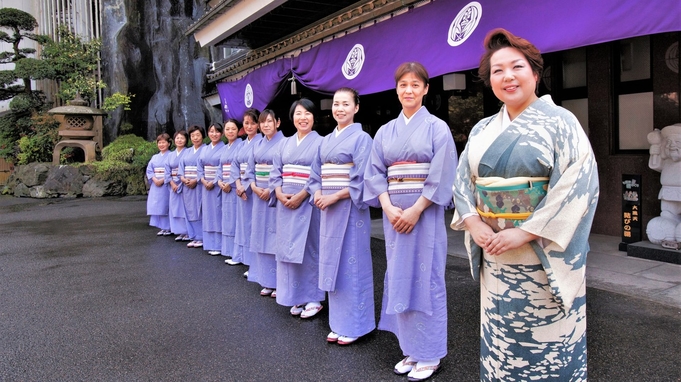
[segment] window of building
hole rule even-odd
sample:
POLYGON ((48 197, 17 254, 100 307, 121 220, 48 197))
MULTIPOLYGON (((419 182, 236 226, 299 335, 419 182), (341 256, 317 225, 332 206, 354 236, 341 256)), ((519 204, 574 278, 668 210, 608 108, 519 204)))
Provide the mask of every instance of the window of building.
POLYGON ((650 35, 634 38, 621 40, 616 43, 616 72, 614 88, 616 97, 617 135, 617 151, 648 150, 649 146, 646 135, 653 130, 653 86, 651 72, 651 56, 650 35))
POLYGON ((561 74, 562 78, 561 101, 561 105, 572 112, 576 116, 582 127, 588 135, 589 131, 588 110, 587 84, 586 55, 586 48, 582 47, 561 52, 560 57, 562 71, 561 74))

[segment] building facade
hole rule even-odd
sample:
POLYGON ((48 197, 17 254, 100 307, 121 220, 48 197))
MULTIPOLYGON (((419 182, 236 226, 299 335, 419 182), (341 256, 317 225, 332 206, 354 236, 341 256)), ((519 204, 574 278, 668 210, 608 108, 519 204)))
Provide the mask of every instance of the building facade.
MULTIPOLYGON (((208 81, 216 84, 223 116, 239 118, 246 107, 286 107, 294 98, 305 95, 319 102, 323 109, 331 93, 340 86, 355 87, 362 95, 360 121, 372 132, 399 113, 391 74, 401 62, 414 60, 424 63, 432 77, 427 103, 429 110, 449 123, 456 141, 462 147, 473 124, 482 117, 498 111, 499 103, 489 90, 484 89, 475 75, 482 49, 482 40, 489 29, 503 27, 531 41, 544 53, 545 66, 539 93, 550 94, 556 103, 573 111, 589 135, 599 166, 601 195, 592 233, 629 237, 634 241, 645 239, 645 224, 660 213, 659 174, 649 168, 647 133, 681 121, 679 60, 678 49, 681 38, 681 3, 665 1, 602 1, 598 2, 576 1, 569 4, 531 0, 510 4, 488 1, 445 0, 405 1, 380 0, 351 2, 312 21, 303 10, 298 9, 297 29, 276 29, 274 20, 296 14, 295 8, 305 6, 302 1, 254 1, 224 0, 210 2, 211 9, 186 32, 201 44, 214 47, 213 71, 208 75, 208 81), (630 174, 640 180, 638 229, 623 220, 623 182, 630 174), (270 32, 269 41, 256 33, 270 32)), ((329 113, 321 118, 320 129, 333 126, 329 113)))

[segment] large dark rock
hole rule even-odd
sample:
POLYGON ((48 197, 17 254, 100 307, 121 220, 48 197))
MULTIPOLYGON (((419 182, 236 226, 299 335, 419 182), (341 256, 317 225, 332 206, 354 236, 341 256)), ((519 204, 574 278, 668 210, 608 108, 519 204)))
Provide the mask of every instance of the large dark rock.
POLYGON ((151 0, 147 1, 125 0, 104 0, 102 33, 103 47, 102 52, 103 74, 109 94, 117 92, 134 94, 130 111, 116 110, 106 120, 107 139, 112 140, 120 134, 119 129, 124 118, 133 124, 133 132, 151 139, 164 132, 171 133, 194 124, 206 125, 211 117, 201 98, 204 86, 209 54, 207 48, 200 49, 193 36, 186 37, 183 32, 204 13, 206 1, 200 0, 151 0))
POLYGON ((114 196, 122 196, 126 194, 126 189, 124 184, 120 182, 105 181, 94 179, 89 179, 84 185, 82 190, 83 194, 83 197, 91 197, 114 196))
POLYGON ((49 173, 47 180, 45 181, 44 188, 45 192, 49 195, 54 195, 62 197, 73 198, 80 196, 82 196, 83 182, 83 176, 77 167, 70 166, 59 166, 54 168, 49 173))
POLYGON ((48 176, 48 173, 53 166, 51 164, 35 162, 26 165, 16 166, 15 170, 12 175, 13 179, 9 181, 25 184, 29 188, 34 186, 43 184, 46 180, 48 176))
POLYGON ((31 197, 30 190, 27 186, 22 183, 18 183, 13 189, 13 195, 16 197, 31 197))

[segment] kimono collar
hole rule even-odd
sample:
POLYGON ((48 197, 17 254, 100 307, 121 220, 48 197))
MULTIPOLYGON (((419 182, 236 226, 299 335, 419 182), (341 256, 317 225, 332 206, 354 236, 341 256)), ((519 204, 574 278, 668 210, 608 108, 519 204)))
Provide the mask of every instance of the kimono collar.
POLYGON ((306 135, 302 137, 304 138, 299 138, 297 133, 295 134, 296 138, 296 140, 297 146, 301 146, 300 145, 304 139, 308 137, 311 133, 311 132, 306 135))
POLYGON ((352 126, 355 125, 353 124, 355 123, 351 124, 342 129, 339 130, 337 126, 335 130, 334 132, 335 134, 335 137, 337 137, 342 133, 346 131, 352 126))
POLYGON ((405 125, 408 125, 409 123, 413 118, 415 116, 425 107, 422 104, 421 108, 414 113, 411 117, 406 117, 406 116, 403 112, 401 113, 404 119, 405 125))

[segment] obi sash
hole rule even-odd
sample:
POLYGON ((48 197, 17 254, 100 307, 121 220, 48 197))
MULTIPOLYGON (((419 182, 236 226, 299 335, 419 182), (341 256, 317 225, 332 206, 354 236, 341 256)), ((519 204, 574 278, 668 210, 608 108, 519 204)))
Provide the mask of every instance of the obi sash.
POLYGON ((184 177, 188 179, 198 179, 197 166, 191 166, 187 165, 189 166, 185 166, 185 170, 184 177))
POLYGON ((216 179, 218 168, 218 166, 215 166, 208 165, 204 166, 204 179, 207 181, 211 181, 215 179, 216 179))
POLYGON ((354 167, 354 163, 338 164, 326 163, 321 166, 321 178, 322 190, 340 190, 350 186, 350 170, 354 167))
POLYGON ((263 183, 267 184, 269 181, 269 176, 273 166, 270 164, 256 164, 255 167, 255 176, 256 184, 260 183, 262 184, 263 183))
POLYGON ((163 167, 154 167, 154 177, 158 179, 163 179, 165 176, 165 168, 163 167))
POLYGON ((223 163, 222 166, 222 175, 223 181, 226 181, 228 179, 229 179, 231 172, 231 163, 223 163))
POLYGON ((387 168, 388 194, 422 193, 425 181, 429 173, 430 163, 400 162, 396 162, 387 168))
POLYGON ((175 182, 179 182, 178 172, 179 168, 177 167, 171 169, 171 176, 173 181, 175 182))
POLYGON ((310 174, 310 166, 295 165, 289 164, 283 165, 282 174, 282 179, 284 184, 293 184, 303 186, 308 182, 310 174))
POLYGON ((247 163, 240 163, 240 178, 243 180, 245 180, 245 176, 248 165, 247 163))
POLYGON ((548 178, 542 177, 526 177, 508 178, 493 177, 489 178, 477 178, 476 183, 476 197, 477 211, 483 221, 487 224, 496 232, 508 228, 517 227, 533 213, 536 207, 544 198, 548 189, 548 178))

